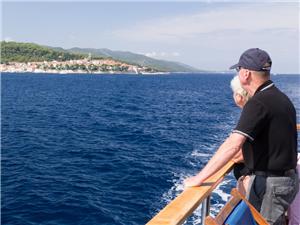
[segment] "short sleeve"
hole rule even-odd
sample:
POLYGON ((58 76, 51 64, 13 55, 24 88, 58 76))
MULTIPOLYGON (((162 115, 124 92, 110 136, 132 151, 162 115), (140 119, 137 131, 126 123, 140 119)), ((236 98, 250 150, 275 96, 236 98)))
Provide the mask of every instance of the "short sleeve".
POLYGON ((265 123, 267 122, 266 117, 267 119, 267 110, 265 106, 260 102, 254 99, 252 99, 248 101, 248 102, 244 107, 242 112, 238 123, 236 127, 233 131, 233 133, 238 133, 243 135, 250 139, 252 141, 254 141, 257 136, 263 128, 265 123))

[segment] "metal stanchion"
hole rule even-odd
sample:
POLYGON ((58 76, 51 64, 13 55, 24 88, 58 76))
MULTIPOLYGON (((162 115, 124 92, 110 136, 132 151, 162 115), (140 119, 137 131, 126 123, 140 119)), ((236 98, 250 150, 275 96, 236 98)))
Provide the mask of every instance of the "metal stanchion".
POLYGON ((210 211, 210 195, 202 202, 201 215, 201 225, 204 225, 205 219, 205 217, 209 215, 210 211))

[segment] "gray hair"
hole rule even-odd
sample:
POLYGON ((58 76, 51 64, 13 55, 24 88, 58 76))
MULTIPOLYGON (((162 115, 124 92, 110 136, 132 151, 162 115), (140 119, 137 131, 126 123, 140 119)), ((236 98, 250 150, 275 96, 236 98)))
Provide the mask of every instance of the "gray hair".
POLYGON ((235 95, 235 93, 239 94, 243 97, 244 97, 246 101, 249 100, 250 97, 248 92, 242 87, 239 79, 238 76, 236 76, 231 80, 230 85, 232 90, 235 95))

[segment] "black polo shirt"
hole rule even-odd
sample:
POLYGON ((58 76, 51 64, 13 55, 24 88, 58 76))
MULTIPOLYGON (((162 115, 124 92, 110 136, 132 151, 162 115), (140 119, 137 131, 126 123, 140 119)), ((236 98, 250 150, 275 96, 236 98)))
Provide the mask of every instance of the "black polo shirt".
POLYGON ((287 96, 280 91, 274 84, 273 82, 269 80, 259 87, 252 98, 247 103, 244 107, 237 126, 233 132, 241 134, 247 137, 247 139, 243 146, 243 154, 246 166, 251 170, 258 171, 283 171, 296 168, 297 158, 297 141, 296 118, 296 112, 294 106, 287 96))

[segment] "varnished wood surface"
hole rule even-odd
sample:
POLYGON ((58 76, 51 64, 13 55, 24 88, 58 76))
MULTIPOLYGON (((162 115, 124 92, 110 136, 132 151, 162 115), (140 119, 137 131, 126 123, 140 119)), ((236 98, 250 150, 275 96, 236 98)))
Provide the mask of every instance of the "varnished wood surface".
POLYGON ((147 225, 177 225, 181 224, 185 221, 187 217, 191 215, 193 212, 205 198, 209 196, 211 193, 222 180, 227 173, 231 170, 235 162, 231 161, 225 165, 220 171, 207 179, 205 183, 198 187, 192 187, 185 190, 177 197, 148 222, 147 225))
POLYGON ((246 198, 239 193, 237 189, 233 188, 235 189, 232 189, 231 195, 240 198, 244 201, 245 201, 248 206, 249 207, 252 214, 254 218, 257 223, 257 224, 262 225, 269 225, 268 223, 262 216, 246 198))
POLYGON ((232 196, 228 202, 222 208, 215 218, 211 216, 207 216, 205 219, 205 225, 223 225, 227 218, 230 214, 235 208, 241 200, 241 198, 232 196))
POLYGON ((205 225, 223 225, 227 218, 237 205, 240 201, 244 201, 248 206, 252 214, 254 219, 258 225, 268 225, 267 221, 263 218, 261 214, 245 199, 245 197, 240 194, 236 188, 233 188, 231 192, 232 197, 230 199, 224 206, 220 211, 215 218, 211 216, 207 216, 205 219, 205 225))

